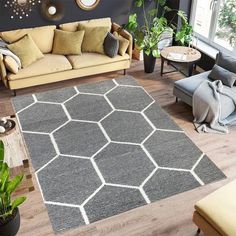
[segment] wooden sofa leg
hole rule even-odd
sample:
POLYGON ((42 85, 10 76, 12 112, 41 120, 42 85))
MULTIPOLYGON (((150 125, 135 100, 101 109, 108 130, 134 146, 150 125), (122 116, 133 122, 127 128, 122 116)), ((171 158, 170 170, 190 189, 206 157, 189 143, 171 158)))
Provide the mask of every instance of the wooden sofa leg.
POLYGON ((177 96, 176 98, 176 102, 177 104, 179 100, 177 96))
POLYGON ((16 96, 16 90, 13 90, 13 96, 16 96))
POLYGON ((201 233, 201 229, 199 228, 198 227, 197 234, 200 234, 201 233))
POLYGON ((123 74, 126 75, 126 69, 124 69, 123 74))

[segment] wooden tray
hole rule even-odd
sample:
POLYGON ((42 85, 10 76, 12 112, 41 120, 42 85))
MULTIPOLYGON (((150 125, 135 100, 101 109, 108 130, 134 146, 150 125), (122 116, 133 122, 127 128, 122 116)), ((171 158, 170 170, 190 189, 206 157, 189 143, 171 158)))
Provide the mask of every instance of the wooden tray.
POLYGON ((13 133, 16 127, 16 122, 15 121, 11 119, 7 119, 8 122, 9 120, 12 124, 12 127, 5 130, 7 131, 4 133, 0 133, 0 137, 3 137, 8 135, 12 133, 12 131, 13 133))

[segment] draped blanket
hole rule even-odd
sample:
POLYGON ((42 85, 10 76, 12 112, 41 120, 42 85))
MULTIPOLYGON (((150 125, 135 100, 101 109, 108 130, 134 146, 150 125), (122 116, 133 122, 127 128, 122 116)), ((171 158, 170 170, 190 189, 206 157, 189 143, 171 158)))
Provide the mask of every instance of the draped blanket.
POLYGON ((236 114, 235 110, 236 106, 236 94, 230 87, 224 86, 220 80, 218 80, 213 82, 209 81, 204 81, 196 90, 193 96, 193 109, 194 123, 196 130, 200 133, 229 133, 228 125, 236 124, 236 114), (232 104, 233 100, 234 107, 232 112, 230 115, 223 119, 224 115, 222 112, 222 106, 228 106, 232 104), (225 96, 230 99, 221 99, 225 96), (231 104, 227 104, 225 101, 231 102, 231 104))

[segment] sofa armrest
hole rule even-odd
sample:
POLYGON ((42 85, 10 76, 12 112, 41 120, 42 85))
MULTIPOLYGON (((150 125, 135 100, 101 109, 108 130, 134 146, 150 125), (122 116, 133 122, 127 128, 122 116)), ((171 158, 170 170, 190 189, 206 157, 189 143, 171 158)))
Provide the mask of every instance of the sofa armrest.
POLYGON ((131 34, 127 31, 123 29, 122 28, 121 26, 113 22, 112 25, 112 32, 116 31, 117 32, 123 37, 127 39, 127 41, 128 39, 130 43, 128 49, 127 48, 127 53, 128 53, 130 57, 130 61, 132 58, 133 42, 133 38, 131 34))
POLYGON ((3 59, 4 61, 4 58, 2 54, 0 54, 0 77, 3 82, 4 83, 6 87, 8 87, 7 78, 7 73, 5 65, 3 59))

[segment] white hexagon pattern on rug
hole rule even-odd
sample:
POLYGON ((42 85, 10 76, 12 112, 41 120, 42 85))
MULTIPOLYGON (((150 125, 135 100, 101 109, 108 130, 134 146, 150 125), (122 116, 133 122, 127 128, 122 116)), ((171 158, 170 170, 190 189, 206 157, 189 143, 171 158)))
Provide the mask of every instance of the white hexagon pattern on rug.
POLYGON ((94 159, 98 166, 106 182, 116 184, 128 185, 137 186, 141 185, 144 180, 148 177, 155 167, 148 157, 139 145, 133 145, 123 144, 111 143, 95 156, 94 159))
POLYGON ((138 113, 128 112, 118 111, 114 111, 113 113, 104 119, 101 123, 111 140, 113 141, 137 143, 141 143, 153 130, 152 128, 142 115, 138 113))
POLYGON ((122 86, 116 88, 110 92, 106 95, 116 109, 124 110, 141 111, 145 108, 151 103, 153 102, 153 99, 140 87, 128 87, 122 86))
POLYGON ((25 110, 24 110, 18 114, 19 119, 21 120, 21 126, 23 131, 27 131, 40 132, 49 133, 65 123, 68 119, 61 105, 54 104, 36 103, 31 106, 25 110))
POLYGON ((106 144, 107 140, 98 125, 99 124, 84 122, 75 121, 71 121, 62 127, 53 134, 54 137, 60 152, 62 154, 72 155, 86 157, 90 157, 94 154, 106 144))
POLYGON ((93 95, 81 94, 77 95, 77 96, 65 103, 65 105, 72 119, 81 120, 94 121, 98 122, 100 120, 112 111, 111 107, 103 96, 93 95))
POLYGON ((60 156, 52 162, 47 166, 40 172, 38 174, 38 178, 41 183, 42 189, 44 193, 44 197, 46 201, 61 202, 71 204, 82 204, 96 189, 100 187, 101 181, 98 176, 91 162, 88 160, 81 159, 63 156, 60 156), (70 187, 73 186, 73 188, 70 187))

